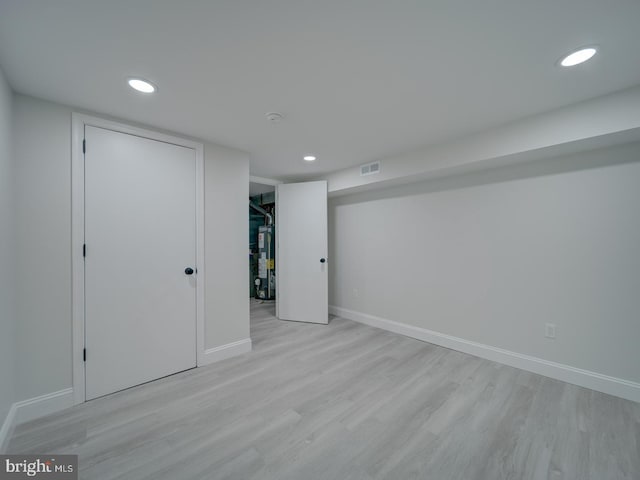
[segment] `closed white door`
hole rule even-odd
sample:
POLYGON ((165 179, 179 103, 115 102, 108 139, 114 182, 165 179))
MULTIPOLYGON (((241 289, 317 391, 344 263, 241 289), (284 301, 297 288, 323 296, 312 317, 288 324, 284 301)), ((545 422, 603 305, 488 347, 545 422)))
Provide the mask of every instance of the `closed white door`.
POLYGON ((85 182, 85 292, 86 400, 91 399, 188 369, 196 367, 196 236, 195 151, 189 148, 86 125, 85 182))
POLYGON ((277 186, 276 211, 276 231, 278 246, 277 255, 277 314, 279 319, 328 324, 328 249, 327 226, 327 181, 318 181, 292 184, 281 184, 277 186))

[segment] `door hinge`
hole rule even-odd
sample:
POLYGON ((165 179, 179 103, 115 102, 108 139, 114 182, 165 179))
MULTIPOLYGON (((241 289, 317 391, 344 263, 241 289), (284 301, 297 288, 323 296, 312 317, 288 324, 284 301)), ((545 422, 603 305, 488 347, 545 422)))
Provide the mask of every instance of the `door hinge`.
POLYGON ((82 145, 83 153, 86 153, 86 139, 83 139, 82 145))
POLYGON ((83 349, 83 361, 86 362, 86 349, 87 348, 83 349))
POLYGON ((86 244, 83 244, 83 257, 86 257, 86 244))

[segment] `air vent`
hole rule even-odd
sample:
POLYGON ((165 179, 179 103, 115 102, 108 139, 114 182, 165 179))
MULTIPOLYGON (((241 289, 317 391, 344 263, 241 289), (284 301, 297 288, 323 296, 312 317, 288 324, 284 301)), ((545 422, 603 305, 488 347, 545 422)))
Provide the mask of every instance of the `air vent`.
POLYGON ((360 170, 361 176, 376 174, 380 172, 380 162, 376 162, 372 163, 360 166, 360 170))

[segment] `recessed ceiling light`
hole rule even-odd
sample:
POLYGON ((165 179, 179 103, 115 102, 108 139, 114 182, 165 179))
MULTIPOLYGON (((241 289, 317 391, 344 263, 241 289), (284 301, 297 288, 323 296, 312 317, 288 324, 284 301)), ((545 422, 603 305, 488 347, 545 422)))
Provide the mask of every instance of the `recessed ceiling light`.
POLYGON ((311 155, 307 155, 309 156, 305 156, 302 158, 306 161, 311 162, 316 160, 316 157, 311 155))
POLYGON ((157 89, 157 87, 149 81, 138 78, 128 78, 128 84, 134 89, 142 93, 154 93, 157 89))
POLYGON ((574 66, 583 63, 590 59, 597 53, 597 49, 594 47, 585 47, 587 48, 582 48, 567 55, 560 60, 560 65, 566 67, 574 66))

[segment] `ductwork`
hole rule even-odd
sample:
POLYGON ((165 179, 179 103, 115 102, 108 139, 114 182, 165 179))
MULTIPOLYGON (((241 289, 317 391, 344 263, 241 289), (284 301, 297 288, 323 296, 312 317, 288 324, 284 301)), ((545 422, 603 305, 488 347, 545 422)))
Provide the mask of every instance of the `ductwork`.
POLYGON ((273 219, 272 215, 261 207, 257 205, 250 201, 249 204, 250 208, 254 209, 256 211, 265 216, 265 223, 266 225, 270 225, 273 223, 273 219))

